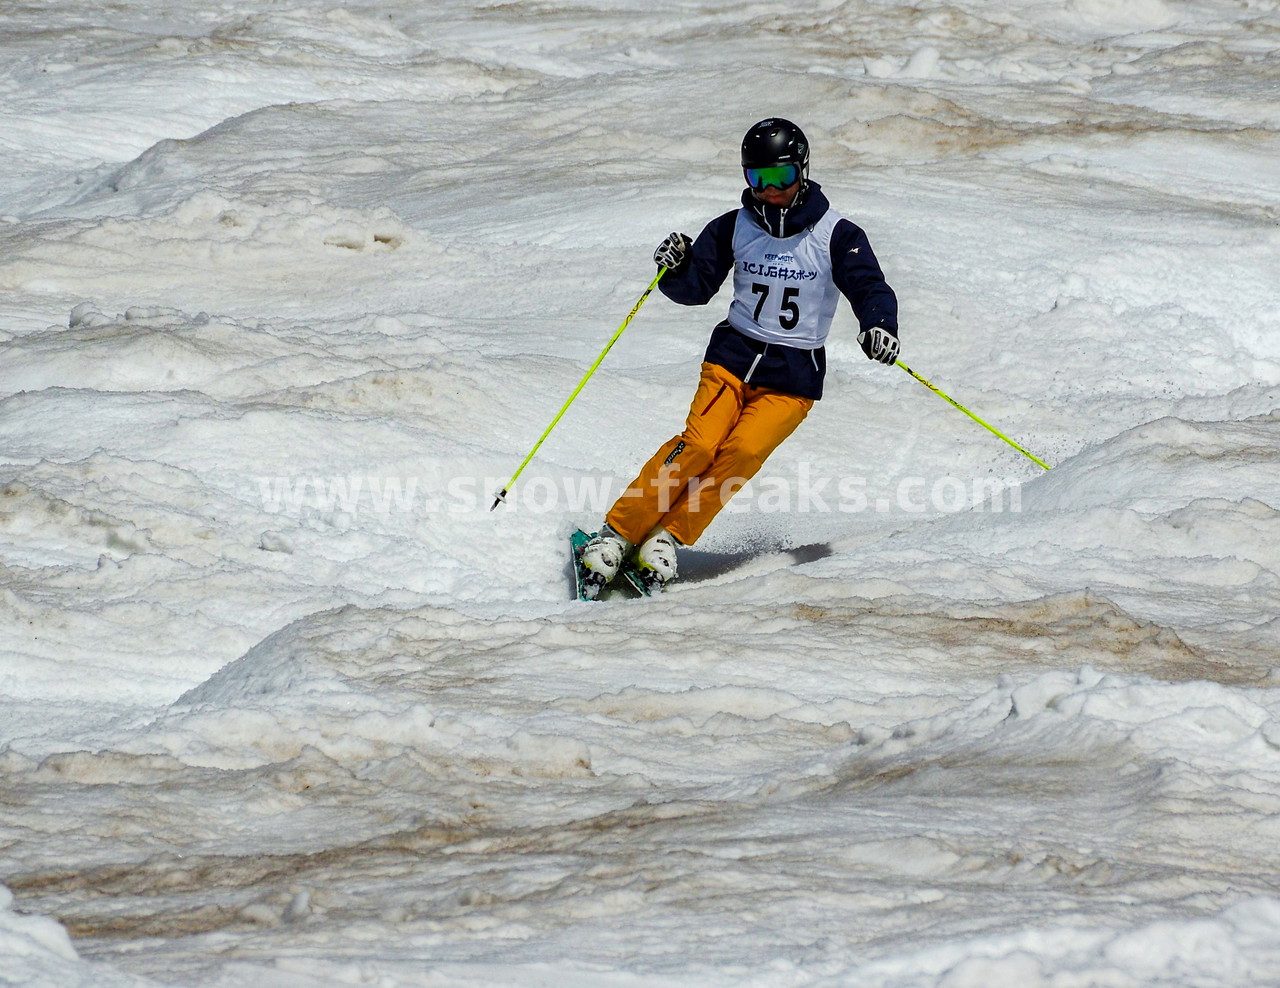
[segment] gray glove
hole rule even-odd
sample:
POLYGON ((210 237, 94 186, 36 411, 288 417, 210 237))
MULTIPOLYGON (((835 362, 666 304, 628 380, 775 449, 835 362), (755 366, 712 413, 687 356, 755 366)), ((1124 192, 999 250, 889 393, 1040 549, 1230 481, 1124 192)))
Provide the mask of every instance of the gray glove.
POLYGON ((681 233, 673 232, 655 249, 654 256, 655 263, 674 272, 678 272, 689 263, 689 253, 692 243, 689 237, 681 233))
POLYGON ((858 341, 863 351, 868 358, 886 364, 894 364, 898 357, 900 345, 896 336, 890 331, 880 327, 874 327, 869 330, 864 330, 858 334, 858 341))

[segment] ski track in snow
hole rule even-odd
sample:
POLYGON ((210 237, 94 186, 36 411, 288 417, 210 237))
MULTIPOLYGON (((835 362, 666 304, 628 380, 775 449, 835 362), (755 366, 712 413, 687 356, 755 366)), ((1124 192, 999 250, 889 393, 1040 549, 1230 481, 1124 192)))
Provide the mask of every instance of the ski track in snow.
POLYGON ((105 13, 77 3, 0 10, 0 772, 0 985, 502 985, 1225 986, 1280 984, 1280 620, 1280 196, 1276 0, 1040 0, 743 4, 697 0, 203 6, 132 0, 105 13), (737 200, 736 143, 749 123, 776 112, 802 123, 832 204, 865 228, 901 301, 905 361, 1055 466, 1048 475, 903 375, 864 360, 846 307, 833 327, 827 397, 682 564, 683 582, 653 601, 570 602, 564 537, 597 518, 651 449, 679 428, 707 333, 727 299, 693 311, 651 299, 499 511, 488 504, 645 286, 653 244, 673 228, 693 232, 737 200))

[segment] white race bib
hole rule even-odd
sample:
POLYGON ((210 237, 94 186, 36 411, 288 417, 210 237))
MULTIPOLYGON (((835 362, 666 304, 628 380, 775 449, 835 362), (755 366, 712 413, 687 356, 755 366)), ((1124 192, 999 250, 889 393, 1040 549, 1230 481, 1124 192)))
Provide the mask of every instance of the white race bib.
POLYGON ((760 341, 811 350, 824 346, 841 295, 833 282, 830 246, 832 231, 842 217, 830 208, 811 228, 784 240, 772 236, 756 223, 745 206, 737 215, 733 238, 734 266, 734 296, 727 319, 735 330, 760 341))

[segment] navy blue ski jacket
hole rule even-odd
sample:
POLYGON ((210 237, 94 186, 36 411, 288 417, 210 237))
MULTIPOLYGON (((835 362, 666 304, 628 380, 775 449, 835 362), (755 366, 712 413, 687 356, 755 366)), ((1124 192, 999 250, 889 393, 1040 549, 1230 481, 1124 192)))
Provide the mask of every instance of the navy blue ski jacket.
MULTIPOLYGON (((760 358, 749 383, 816 400, 821 398, 826 367, 825 347, 809 350, 758 341, 733 329, 726 320, 715 326, 704 358, 744 379, 758 354, 760 358)), ((834 227, 831 244, 834 283, 850 304, 863 330, 881 326, 897 337, 897 298, 885 279, 864 230, 845 218, 834 227)), ((662 293, 672 301, 684 305, 706 305, 717 293, 734 265, 733 236, 739 210, 734 209, 710 221, 693 243, 689 262, 678 271, 669 271, 658 284, 662 293)), ((817 182, 809 182, 803 201, 786 210, 764 205, 745 189, 741 200, 756 222, 771 235, 786 239, 817 223, 831 206, 817 182)))

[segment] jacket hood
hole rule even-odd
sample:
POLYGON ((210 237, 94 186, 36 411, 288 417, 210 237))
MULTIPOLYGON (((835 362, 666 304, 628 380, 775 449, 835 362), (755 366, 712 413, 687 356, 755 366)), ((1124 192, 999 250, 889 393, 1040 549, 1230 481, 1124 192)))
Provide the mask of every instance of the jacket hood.
POLYGON ((792 206, 785 208, 767 205, 756 199, 750 188, 744 190, 741 198, 742 204, 751 214, 757 223, 772 236, 784 239, 800 233, 818 221, 831 207, 818 182, 807 181, 792 206))

